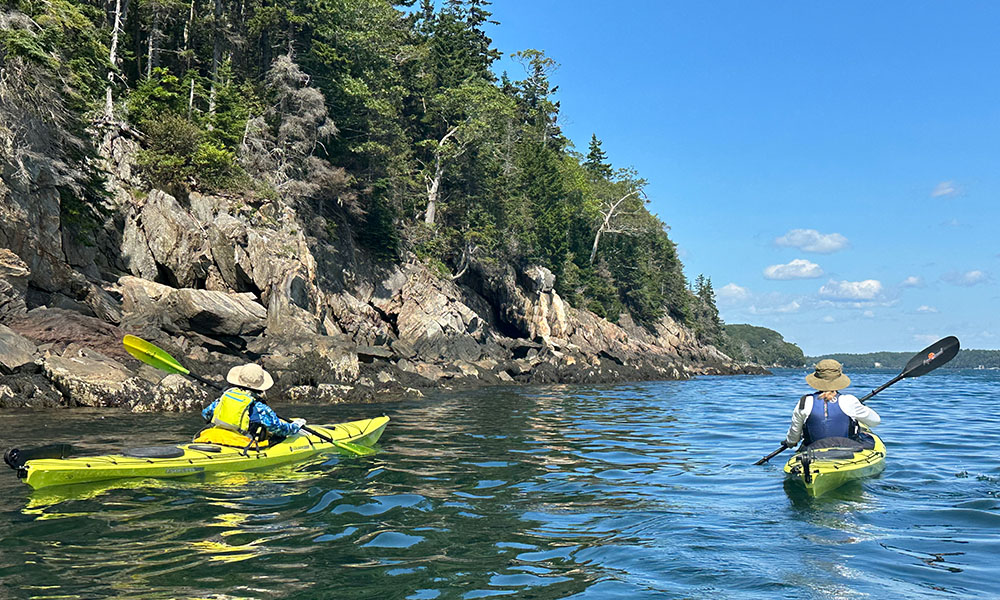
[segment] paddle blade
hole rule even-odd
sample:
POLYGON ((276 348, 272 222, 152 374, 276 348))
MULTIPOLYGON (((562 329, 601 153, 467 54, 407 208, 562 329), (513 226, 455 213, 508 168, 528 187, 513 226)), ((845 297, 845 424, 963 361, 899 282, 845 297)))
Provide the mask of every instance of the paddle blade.
POLYGON ((151 343, 132 335, 126 335, 123 339, 123 344, 127 352, 137 359, 158 369, 172 373, 177 373, 189 376, 190 372, 168 353, 151 343))
POLYGON ((910 360, 904 368, 901 377, 905 378, 921 376, 947 363, 956 356, 960 348, 959 340, 953 336, 949 336, 938 341, 924 349, 910 360))
POLYGON ((334 445, 342 451, 360 456, 370 456, 376 454, 376 452, 373 448, 349 442, 343 442, 335 441, 334 445))

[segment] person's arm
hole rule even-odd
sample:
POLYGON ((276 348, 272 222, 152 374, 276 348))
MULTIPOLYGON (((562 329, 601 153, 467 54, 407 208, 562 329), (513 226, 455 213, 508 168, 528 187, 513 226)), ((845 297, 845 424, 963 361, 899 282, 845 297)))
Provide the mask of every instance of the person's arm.
POLYGON ((218 398, 207 407, 203 409, 202 414, 203 418, 206 422, 210 422, 215 409, 219 401, 218 398))
POLYGON ((273 410, 266 404, 259 402, 255 404, 261 422, 271 434, 281 436, 288 436, 297 433, 301 426, 296 423, 285 422, 279 418, 273 410))
POLYGON ((862 403, 853 395, 842 395, 840 398, 841 408, 846 415, 869 427, 874 427, 880 424, 881 419, 877 412, 862 403))
POLYGON ((806 400, 802 410, 798 409, 801 402, 796 402, 792 415, 792 421, 786 436, 784 444, 788 447, 794 447, 800 441, 804 424, 811 411, 812 403, 812 398, 806 400))

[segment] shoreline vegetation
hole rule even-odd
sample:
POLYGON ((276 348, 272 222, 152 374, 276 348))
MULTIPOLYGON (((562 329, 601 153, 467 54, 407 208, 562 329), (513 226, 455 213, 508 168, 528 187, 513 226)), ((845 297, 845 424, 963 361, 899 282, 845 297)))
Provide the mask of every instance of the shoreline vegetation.
POLYGON ((561 132, 554 59, 532 48, 514 54, 524 72, 496 75, 491 68, 500 55, 484 31, 492 16, 484 0, 426 2, 401 10, 387 0, 350 0, 341 3, 183 2, 98 2, 94 0, 13 0, 0 10, 0 328, 0 406, 122 406, 136 411, 187 410, 203 405, 208 392, 174 374, 165 377, 136 362, 120 347, 123 334, 141 335, 218 379, 231 365, 258 360, 279 382, 273 396, 289 402, 363 401, 384 394, 420 394, 421 387, 689 378, 701 374, 763 373, 750 352, 736 356, 717 311, 711 279, 702 274, 689 283, 663 220, 647 210, 646 181, 632 169, 613 166, 595 133, 584 155, 561 132))
MULTIPOLYGON (((827 358, 831 358, 841 362, 845 369, 856 368, 876 368, 899 369, 913 356, 909 352, 878 352, 853 354, 849 353, 837 353, 805 358, 809 365, 827 358)), ((1000 368, 1000 350, 961 349, 953 360, 941 368, 953 369, 995 369, 1000 368)))

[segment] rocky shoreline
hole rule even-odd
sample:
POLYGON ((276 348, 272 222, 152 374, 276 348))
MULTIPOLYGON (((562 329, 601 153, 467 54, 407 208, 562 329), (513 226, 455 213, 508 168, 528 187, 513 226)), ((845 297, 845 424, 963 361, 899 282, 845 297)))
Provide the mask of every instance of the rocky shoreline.
MULTIPOLYGON (((42 167, 25 180, 5 176, 0 183, 0 407, 118 406, 137 412, 199 409, 209 400, 209 390, 178 375, 166 375, 131 358, 121 347, 122 336, 129 333, 152 341, 180 359, 192 371, 219 381, 230 366, 256 359, 277 379, 271 402, 354 402, 421 393, 421 389, 526 383, 590 383, 687 378, 704 374, 766 373, 761 367, 737 364, 714 347, 700 344, 692 332, 666 316, 651 329, 636 325, 624 314, 616 324, 566 304, 555 291, 553 275, 544 267, 496 264, 480 258, 455 279, 438 273, 411 255, 399 264, 381 264, 355 243, 349 217, 275 199, 216 196, 191 192, 181 200, 159 189, 141 193, 124 160, 109 166, 108 198, 84 220, 68 220, 57 189, 42 167)), ((121 147, 105 151, 107 156, 129 157, 121 147)))

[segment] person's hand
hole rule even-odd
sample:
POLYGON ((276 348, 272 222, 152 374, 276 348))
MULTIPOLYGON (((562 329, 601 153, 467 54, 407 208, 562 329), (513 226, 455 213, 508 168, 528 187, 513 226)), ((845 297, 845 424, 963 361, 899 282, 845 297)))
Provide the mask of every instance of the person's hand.
POLYGON ((292 424, 296 426, 296 431, 300 430, 305 426, 306 422, 306 420, 302 418, 297 418, 293 420, 292 419, 292 424))
POLYGON ((792 448, 796 445, 793 443, 790 444, 787 440, 785 440, 781 442, 784 447, 787 448, 792 448))

